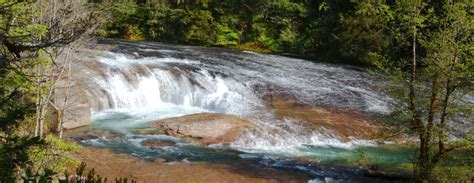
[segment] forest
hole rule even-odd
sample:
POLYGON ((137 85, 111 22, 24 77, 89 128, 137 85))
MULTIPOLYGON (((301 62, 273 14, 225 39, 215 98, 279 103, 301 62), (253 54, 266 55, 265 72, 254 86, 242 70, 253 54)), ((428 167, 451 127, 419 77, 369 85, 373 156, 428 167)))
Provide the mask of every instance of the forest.
MULTIPOLYGON (((374 141, 392 140, 401 146, 384 146, 374 152, 398 151, 409 150, 411 161, 383 166, 375 161, 363 150, 346 150, 356 154, 356 160, 344 160, 344 167, 363 167, 367 174, 348 173, 356 180, 364 181, 469 182, 474 180, 474 35, 474 2, 467 0, 185 0, 49 0, 22 1, 0 0, 0 182, 55 182, 100 182, 109 175, 93 163, 89 171, 84 160, 76 157, 91 146, 82 147, 93 129, 77 139, 71 138, 76 132, 65 127, 70 121, 87 119, 93 128, 108 138, 131 138, 135 135, 160 135, 187 140, 194 137, 194 131, 178 125, 176 131, 170 121, 176 117, 190 115, 189 120, 210 122, 215 118, 235 125, 254 126, 241 134, 252 137, 219 143, 243 152, 259 143, 239 144, 257 138, 264 133, 293 134, 298 152, 303 148, 320 152, 317 146, 306 141, 313 132, 290 130, 289 118, 312 122, 351 138, 365 132, 350 134, 346 128, 356 128, 359 121, 376 121, 377 134, 372 134, 374 141), (150 126, 159 132, 136 126, 111 132, 97 124, 103 119, 100 112, 122 109, 132 105, 144 105, 155 99, 146 92, 157 92, 167 109, 179 108, 180 115, 165 114, 171 116, 165 128, 151 122, 150 126), (305 85, 322 85, 315 70, 304 70, 318 66, 308 64, 319 64, 331 71, 328 83, 342 82, 345 86, 313 88, 305 85), (149 66, 146 59, 142 65, 125 69, 120 59, 137 62, 144 58, 154 59, 170 65, 149 66), (105 89, 85 88, 83 93, 64 93, 74 90, 82 90, 81 82, 89 82, 86 77, 106 78, 103 82, 89 81, 105 89), (163 84, 153 88, 151 83, 142 84, 149 74, 161 83, 173 81, 168 88, 177 88, 168 93, 163 84), (117 72, 130 89, 122 86, 114 88, 112 75, 117 72), (88 105, 86 112, 70 119, 73 110, 81 111, 74 102, 88 105), (271 120, 248 111, 270 108, 271 120), (247 71, 250 79, 243 77, 246 63, 241 60, 262 64, 247 71), (266 121, 279 121, 288 126, 271 130, 266 121), (370 108, 371 102, 387 103, 388 112, 383 112, 382 105, 370 108), (341 127, 338 122, 315 120, 329 114, 328 120, 341 119, 341 127), (330 90, 325 99, 319 99, 320 90, 330 90), (104 59, 91 63, 80 60, 99 57, 104 59), (130 90, 137 91, 137 99, 128 99, 136 93, 121 94, 130 90), (289 81, 277 83, 280 72, 289 81), (267 65, 272 64, 282 64, 281 71, 267 65), (250 84, 261 80, 267 83, 254 86, 250 84), (339 95, 339 88, 350 88, 343 94, 339 95), (275 82, 267 81, 264 77, 274 77, 275 82), (155 68, 169 69, 158 73, 155 68), (357 79, 337 80, 353 76, 357 79), (192 94, 180 96, 180 92, 188 92, 192 94), (118 52, 129 56, 114 56, 118 52), (260 78, 259 74, 273 72, 260 78), (215 117, 207 112, 223 115, 215 117), (227 63, 238 57, 236 63, 227 63), (191 65, 199 61, 202 65, 191 65), (227 101, 226 105, 216 102, 227 101), (373 180, 366 177, 380 177, 373 180)), ((296 163, 308 161, 322 167, 321 160, 300 160, 298 155, 284 155, 296 163)), ((198 153, 213 152, 210 139, 197 149, 198 153)), ((141 178, 125 173, 122 178, 109 177, 117 182, 141 178)), ((106 147, 124 154, 129 153, 108 141, 106 147)), ((155 179, 167 182, 179 182, 178 179, 155 179)), ((333 153, 345 150, 335 148, 324 152, 333 153)), ((307 173, 308 181, 320 176, 307 173)), ((196 138, 189 141, 201 143, 203 138, 196 138)), ((275 141, 271 147, 280 150, 275 141)), ((337 160, 327 162, 335 166, 337 160)), ((272 138, 264 136, 262 142, 272 138)), ((109 120, 121 120, 118 116, 109 120)))

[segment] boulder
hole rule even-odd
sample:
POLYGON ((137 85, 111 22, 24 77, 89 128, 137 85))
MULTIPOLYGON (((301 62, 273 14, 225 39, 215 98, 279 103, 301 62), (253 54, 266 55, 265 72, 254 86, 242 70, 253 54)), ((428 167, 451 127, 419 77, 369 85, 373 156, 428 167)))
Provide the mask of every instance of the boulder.
POLYGON ((64 112, 63 123, 62 127, 65 129, 72 129, 85 126, 90 125, 91 121, 91 116, 90 107, 86 104, 79 104, 69 108, 64 112))
POLYGON ((199 113, 201 114, 196 114, 179 117, 165 119, 151 122, 149 126, 164 130, 165 134, 183 138, 186 140, 205 145, 212 144, 224 144, 228 145, 238 139, 244 130, 253 128, 254 127, 250 122, 243 119, 238 116, 214 113, 199 113))
POLYGON ((76 60, 71 61, 74 63, 70 71, 70 75, 65 76, 56 82, 54 90, 54 94, 52 97, 55 106, 51 112, 50 116, 53 124, 58 124, 58 110, 62 111, 61 115, 62 119, 62 127, 67 130, 71 129, 85 126, 90 125, 92 113, 91 112, 91 103, 87 92, 89 88, 85 82, 87 77, 91 77, 89 75, 85 75, 81 69, 82 67, 77 64, 79 62, 76 60))

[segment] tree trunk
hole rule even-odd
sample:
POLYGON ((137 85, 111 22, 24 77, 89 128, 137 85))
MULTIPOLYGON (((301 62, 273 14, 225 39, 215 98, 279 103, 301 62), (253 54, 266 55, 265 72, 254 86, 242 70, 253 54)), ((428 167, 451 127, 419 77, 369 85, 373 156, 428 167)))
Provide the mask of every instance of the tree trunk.
POLYGON ((415 89, 416 71, 416 30, 416 26, 414 26, 413 29, 412 46, 412 50, 413 54, 411 71, 410 86, 409 97, 410 109, 413 113, 415 119, 416 114, 415 99, 415 89))
POLYGON ((39 77, 40 69, 38 65, 36 71, 37 76, 36 85, 37 83, 36 94, 36 98, 37 96, 36 103, 36 117, 35 132, 35 136, 40 136, 40 121, 41 100, 41 78, 39 77))
POLYGON ((449 99, 451 95, 453 90, 451 86, 451 81, 448 77, 448 79, 446 83, 446 92, 442 102, 443 104, 442 110, 440 118, 440 122, 438 126, 438 151, 434 158, 433 157, 432 163, 438 163, 448 152, 446 149, 445 145, 446 135, 445 137, 446 119, 448 114, 447 109, 447 108, 449 104, 449 99))
POLYGON ((425 133, 421 133, 419 134, 420 142, 420 148, 419 152, 420 154, 418 158, 416 169, 416 173, 418 174, 420 180, 428 180, 432 170, 430 161, 429 152, 430 147, 429 149, 430 144, 429 142, 428 135, 425 133))
MULTIPOLYGON (((412 58, 411 75, 409 87, 409 109, 412 113, 412 124, 415 126, 419 136, 420 141, 419 150, 419 156, 416 163, 416 172, 421 180, 428 180, 431 173, 431 166, 429 157, 430 143, 430 135, 427 131, 427 127, 423 123, 420 116, 418 109, 417 109, 415 100, 416 96, 415 91, 417 68, 417 54, 416 50, 417 40, 417 29, 416 25, 413 25, 412 44, 412 58)), ((414 7, 414 12, 417 12, 416 7, 414 7)))
POLYGON ((421 180, 429 180, 433 168, 435 163, 430 160, 430 149, 432 134, 432 129, 434 121, 434 117, 437 107, 436 103, 438 94, 438 75, 436 74, 433 79, 431 88, 430 107, 428 117, 428 119, 425 130, 422 132, 420 132, 420 156, 418 160, 417 168, 418 168, 417 172, 421 180))

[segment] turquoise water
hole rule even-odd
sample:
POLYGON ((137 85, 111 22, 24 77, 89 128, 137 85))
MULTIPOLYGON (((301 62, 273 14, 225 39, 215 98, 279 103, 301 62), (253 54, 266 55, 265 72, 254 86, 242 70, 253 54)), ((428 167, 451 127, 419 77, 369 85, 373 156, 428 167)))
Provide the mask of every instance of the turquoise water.
POLYGON ((307 174, 311 178, 318 178, 323 179, 327 177, 338 179, 357 181, 393 181, 395 180, 370 177, 365 176, 368 167, 386 169, 391 169, 405 163, 412 163, 410 155, 414 152, 408 148, 395 145, 386 145, 370 147, 358 147, 350 149, 331 147, 323 147, 309 146, 298 149, 298 152, 284 152, 252 153, 246 152, 226 146, 214 145, 203 147, 187 143, 178 138, 162 135, 139 135, 127 134, 120 137, 106 137, 79 141, 82 145, 103 148, 109 148, 116 152, 128 154, 149 161, 154 161, 157 159, 161 159, 168 163, 177 162, 175 161, 188 163, 199 162, 230 165, 238 169, 247 169, 251 167, 273 168, 291 172, 295 172, 307 174), (175 142, 176 144, 172 146, 157 148, 150 148, 141 145, 142 140, 152 139, 175 142))
POLYGON ((227 164, 239 169, 244 169, 255 166, 279 169, 281 170, 302 172, 313 178, 322 178, 329 177, 337 179, 367 181, 386 181, 386 179, 373 178, 365 176, 368 166, 379 168, 393 168, 398 166, 403 163, 408 163, 412 162, 408 154, 413 152, 410 149, 397 146, 360 147, 352 149, 348 149, 329 147, 308 147, 300 149, 300 154, 277 153, 248 153, 224 146, 213 146, 203 147, 186 143, 177 138, 161 135, 129 135, 121 137, 92 139, 80 141, 82 145, 103 148, 109 148, 116 152, 128 154, 149 161, 154 161, 158 158, 170 163, 176 161, 189 163, 198 162, 227 164), (174 141, 176 145, 167 147, 157 148, 149 148, 141 145, 140 142, 147 139, 155 139, 167 141, 174 141))
POLYGON ((363 146, 354 146, 350 148, 343 148, 328 146, 302 146, 296 149, 276 151, 266 151, 258 149, 241 149, 230 146, 214 145, 204 147, 187 143, 178 138, 164 135, 136 135, 131 132, 136 129, 148 128, 148 121, 196 113, 207 112, 198 108, 192 108, 175 105, 169 105, 161 110, 146 110, 124 111, 116 110, 97 113, 92 124, 92 129, 106 131, 124 133, 115 137, 104 137, 80 140, 81 145, 103 148, 109 148, 116 152, 128 154, 149 161, 154 161, 158 158, 170 163, 177 161, 191 163, 195 162, 218 163, 230 165, 240 169, 244 169, 257 166, 307 174, 310 178, 322 178, 329 177, 336 179, 369 181, 384 181, 386 180, 364 176, 368 167, 380 169, 393 169, 403 164, 412 163, 413 149, 394 144, 363 146), (142 141, 150 139, 175 142, 174 146, 151 148, 141 145, 142 141))

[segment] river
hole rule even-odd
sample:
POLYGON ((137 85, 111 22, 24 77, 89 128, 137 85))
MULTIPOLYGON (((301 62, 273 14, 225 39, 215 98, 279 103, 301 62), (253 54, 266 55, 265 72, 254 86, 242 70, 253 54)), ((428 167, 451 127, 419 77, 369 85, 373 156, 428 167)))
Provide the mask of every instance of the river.
POLYGON ((83 83, 88 107, 91 113, 92 129, 124 133, 124 136, 86 139, 81 139, 80 143, 87 146, 107 148, 151 161, 158 158, 168 161, 205 162, 235 164, 242 168, 246 165, 255 165, 306 173, 310 178, 344 180, 384 180, 365 176, 366 169, 358 166, 363 160, 367 164, 382 163, 387 166, 411 162, 411 156, 406 154, 412 150, 394 145, 380 145, 372 140, 353 137, 345 141, 330 129, 312 130, 294 118, 279 118, 275 116, 275 110, 268 106, 268 97, 287 96, 300 103, 305 105, 339 109, 374 118, 389 113, 392 100, 383 93, 384 81, 363 68, 345 65, 338 65, 238 50, 174 45, 145 42, 134 42, 115 40, 103 40, 83 47, 74 67, 80 75, 75 79, 83 83), (246 131, 240 138, 229 145, 211 145, 203 147, 187 143, 181 139, 165 135, 138 135, 131 132, 135 129, 146 128, 150 121, 204 112, 236 115, 247 120, 256 126, 256 130, 246 131), (139 143, 148 139, 158 139, 172 141, 177 145, 163 148, 148 148, 139 143))

